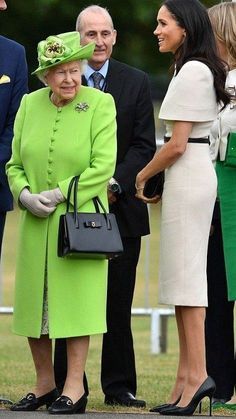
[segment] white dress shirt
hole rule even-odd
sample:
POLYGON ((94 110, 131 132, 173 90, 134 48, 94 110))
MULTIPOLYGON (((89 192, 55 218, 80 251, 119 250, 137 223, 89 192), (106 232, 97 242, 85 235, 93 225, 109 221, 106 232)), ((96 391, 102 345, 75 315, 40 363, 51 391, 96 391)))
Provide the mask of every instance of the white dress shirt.
POLYGON ((211 128, 210 143, 210 151, 212 160, 216 161, 219 153, 219 159, 224 162, 225 158, 227 143, 227 137, 230 131, 236 131, 236 69, 229 71, 226 82, 226 88, 229 89, 230 93, 235 95, 235 100, 232 100, 230 104, 226 106, 224 110, 219 113, 217 118, 214 122, 211 128))

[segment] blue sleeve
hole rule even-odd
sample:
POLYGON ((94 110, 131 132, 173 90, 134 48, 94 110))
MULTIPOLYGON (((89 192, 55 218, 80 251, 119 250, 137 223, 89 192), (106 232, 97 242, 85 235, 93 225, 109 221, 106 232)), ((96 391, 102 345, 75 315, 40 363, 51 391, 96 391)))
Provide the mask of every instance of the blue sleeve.
POLYGON ((11 80, 11 87, 10 87, 4 91, 2 90, 1 98, 3 110, 1 113, 0 118, 4 118, 1 122, 0 139, 0 184, 7 186, 7 180, 5 172, 5 165, 11 156, 11 146, 13 135, 13 127, 16 113, 19 107, 22 97, 28 90, 28 73, 25 52, 24 48, 20 45, 18 43, 11 52, 14 56, 14 63, 9 63, 9 72, 11 80), (12 69, 13 65, 15 69, 12 69))

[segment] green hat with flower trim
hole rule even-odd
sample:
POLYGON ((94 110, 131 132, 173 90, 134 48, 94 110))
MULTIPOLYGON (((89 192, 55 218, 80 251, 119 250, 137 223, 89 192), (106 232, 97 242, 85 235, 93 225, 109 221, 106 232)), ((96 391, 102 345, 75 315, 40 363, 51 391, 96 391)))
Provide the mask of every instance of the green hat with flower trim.
POLYGON ((95 45, 94 43, 90 43, 84 46, 80 46, 80 34, 76 31, 49 36, 44 40, 39 42, 37 50, 38 52, 38 58, 39 66, 32 74, 37 74, 42 72, 57 65, 69 62, 74 61, 85 59, 89 59, 92 55, 94 51, 95 45))

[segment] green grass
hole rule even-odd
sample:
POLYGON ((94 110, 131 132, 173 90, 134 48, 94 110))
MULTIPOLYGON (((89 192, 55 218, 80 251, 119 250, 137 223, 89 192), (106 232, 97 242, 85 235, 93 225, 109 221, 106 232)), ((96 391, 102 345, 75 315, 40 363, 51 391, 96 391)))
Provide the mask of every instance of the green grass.
MULTIPOLYGON (((168 353, 156 356, 150 354, 150 322, 148 318, 133 318, 134 339, 136 351, 136 360, 138 380, 138 395, 148 401, 148 405, 152 406, 158 402, 164 401, 169 391, 174 378, 175 370, 175 366, 177 361, 175 329, 173 318, 170 322, 169 326, 170 332, 173 337, 170 341, 168 353)), ((22 396, 34 384, 34 369, 26 339, 18 336, 13 335, 10 331, 11 321, 11 316, 2 316, 0 320, 0 329, 1 341, 0 345, 1 361, 1 369, 0 384, 1 394, 14 400, 22 396)), ((104 410, 103 395, 100 386, 100 362, 101 340, 101 336, 92 337, 86 371, 89 382, 90 390, 89 409, 104 410)))
MULTIPOLYGON (((176 330, 174 318, 170 318, 168 324, 168 350, 166 354, 154 355, 150 354, 150 318, 144 317, 133 317, 132 322, 136 359, 138 386, 137 396, 147 401, 147 408, 141 411, 146 412, 151 406, 166 401, 175 376, 178 354, 178 347, 176 330)), ((16 400, 28 391, 34 383, 34 369, 26 338, 21 337, 11 334, 12 315, 1 315, 0 320, 0 395, 11 399, 16 400)), ((142 250, 137 275, 137 280, 133 307, 157 307, 158 256, 159 236, 159 205, 151 206, 150 213, 152 235, 143 239, 142 250), (149 253, 148 264, 146 258, 147 253, 149 253)), ((3 257, 3 297, 0 305, 13 306, 14 273, 16 254, 17 227, 19 220, 19 213, 15 211, 8 215, 4 242, 3 257)), ((86 371, 89 381, 90 393, 88 410, 108 411, 114 409, 103 404, 103 395, 100 385, 100 368, 101 336, 92 336, 86 371)), ((228 411, 220 410, 217 415, 229 415, 228 411)), ((115 408, 115 411, 124 411, 128 408, 115 408)))

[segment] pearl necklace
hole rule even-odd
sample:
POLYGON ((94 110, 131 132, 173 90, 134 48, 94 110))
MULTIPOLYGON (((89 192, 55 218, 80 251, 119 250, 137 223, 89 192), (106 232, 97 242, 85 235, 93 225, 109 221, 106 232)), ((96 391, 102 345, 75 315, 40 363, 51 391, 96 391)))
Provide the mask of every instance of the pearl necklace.
POLYGON ((74 97, 73 99, 63 100, 64 99, 60 100, 59 98, 59 101, 53 92, 52 93, 50 97, 50 101, 57 107, 62 107, 66 105, 74 100, 74 97))

